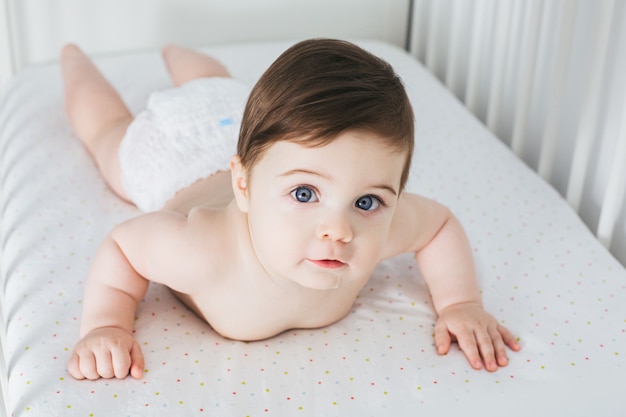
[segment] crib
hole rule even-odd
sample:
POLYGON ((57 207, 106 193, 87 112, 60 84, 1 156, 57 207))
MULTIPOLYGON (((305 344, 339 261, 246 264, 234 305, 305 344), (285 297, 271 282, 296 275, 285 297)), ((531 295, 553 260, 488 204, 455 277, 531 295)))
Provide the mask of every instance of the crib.
POLYGON ((617 1, 565 0, 388 0, 267 0, 183 0, 1 0, 0 7, 0 309, 2 416, 202 416, 317 416, 512 415, 622 416, 626 411, 626 304, 626 77, 626 4, 617 1), (77 337, 84 281, 95 249, 111 227, 139 212, 116 198, 107 188, 65 119, 57 55, 64 42, 75 42, 88 52, 135 112, 143 107, 150 92, 170 85, 158 48, 176 42, 214 55, 224 62, 234 76, 251 86, 273 60, 297 40, 318 36, 349 39, 389 61, 404 81, 416 115, 416 149, 407 189, 448 205, 465 226, 474 251, 485 306, 521 339, 522 351, 510 354, 510 364, 494 373, 472 371, 458 348, 443 357, 436 354, 432 337, 435 316, 426 286, 411 256, 401 256, 380 264, 346 318, 323 329, 290 331, 260 342, 237 342, 220 337, 182 305, 166 288, 152 284, 137 312, 135 331, 147 360, 143 379, 75 381, 64 368, 77 337))

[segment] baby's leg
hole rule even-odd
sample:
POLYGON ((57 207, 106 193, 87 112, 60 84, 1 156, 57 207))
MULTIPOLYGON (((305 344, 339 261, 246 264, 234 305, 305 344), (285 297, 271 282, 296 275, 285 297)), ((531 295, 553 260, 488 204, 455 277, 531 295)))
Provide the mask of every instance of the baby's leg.
POLYGON ((74 130, 94 159, 104 179, 117 195, 126 200, 128 199, 121 185, 118 152, 119 145, 133 117, 119 95, 84 53, 74 45, 68 45, 63 48, 61 55, 61 65, 65 89, 65 104, 67 115, 74 130))
POLYGON ((198 52, 189 49, 174 45, 169 45, 163 48, 163 55, 165 62, 175 86, 179 86, 187 82, 198 78, 215 77, 230 77, 228 70, 216 59, 198 52))

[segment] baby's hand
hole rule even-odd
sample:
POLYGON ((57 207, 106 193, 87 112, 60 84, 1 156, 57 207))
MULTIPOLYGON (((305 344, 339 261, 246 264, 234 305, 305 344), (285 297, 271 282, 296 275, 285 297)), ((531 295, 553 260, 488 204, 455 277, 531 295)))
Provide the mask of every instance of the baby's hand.
POLYGON ((70 374, 77 379, 86 379, 94 380, 100 378, 115 378, 123 379, 129 374, 138 379, 142 377, 144 362, 143 356, 140 348, 133 336, 126 331, 116 327, 106 327, 93 330, 80 340, 75 346, 67 367, 70 374))
POLYGON ((482 369, 483 363, 487 370, 492 372, 497 370, 499 366, 505 366, 509 363, 506 351, 506 346, 517 352, 521 347, 513 335, 504 327, 498 324, 494 317, 489 314, 477 303, 464 303, 450 306, 441 311, 435 327, 435 342, 438 353, 442 355, 447 353, 452 341, 456 341, 474 369, 482 369))

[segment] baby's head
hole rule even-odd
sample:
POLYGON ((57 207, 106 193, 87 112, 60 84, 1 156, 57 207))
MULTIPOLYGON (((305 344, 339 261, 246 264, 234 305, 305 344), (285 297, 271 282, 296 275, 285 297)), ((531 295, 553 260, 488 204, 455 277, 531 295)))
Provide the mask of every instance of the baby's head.
POLYGON ((252 91, 245 109, 237 150, 242 166, 251 173, 256 163, 269 147, 279 141, 290 141, 309 147, 316 147, 328 144, 347 131, 358 130, 372 133, 392 149, 406 155, 400 183, 400 190, 404 187, 408 177, 414 142, 413 112, 402 82, 388 63, 351 43, 332 39, 314 39, 301 42, 288 49, 272 64, 259 80, 252 91))
POLYGON ((336 288, 345 283, 366 280, 385 253, 399 197, 407 179, 413 146, 413 113, 403 85, 389 64, 352 44, 335 40, 310 40, 296 44, 281 55, 262 76, 251 93, 244 113, 237 152, 231 163, 233 189, 238 209, 246 214, 249 236, 258 262, 273 280, 283 283, 293 281, 303 287, 321 290, 336 288))

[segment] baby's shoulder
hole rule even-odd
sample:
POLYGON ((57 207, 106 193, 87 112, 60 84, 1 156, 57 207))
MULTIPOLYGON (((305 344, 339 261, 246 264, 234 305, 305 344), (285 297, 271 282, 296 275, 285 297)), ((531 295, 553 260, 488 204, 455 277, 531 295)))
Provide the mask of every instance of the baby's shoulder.
POLYGON ((415 252, 419 250, 432 239, 449 217, 450 213, 446 207, 435 201, 426 197, 416 194, 403 192, 399 198, 390 229, 387 245, 387 252, 385 258, 393 257, 401 253, 411 252, 415 252))
POLYGON ((187 233, 194 244, 202 248, 208 247, 214 249, 212 253, 220 253, 226 251, 230 251, 232 246, 237 244, 236 233, 237 228, 236 221, 226 208, 222 209, 217 209, 198 207, 191 210, 187 217, 187 233))

